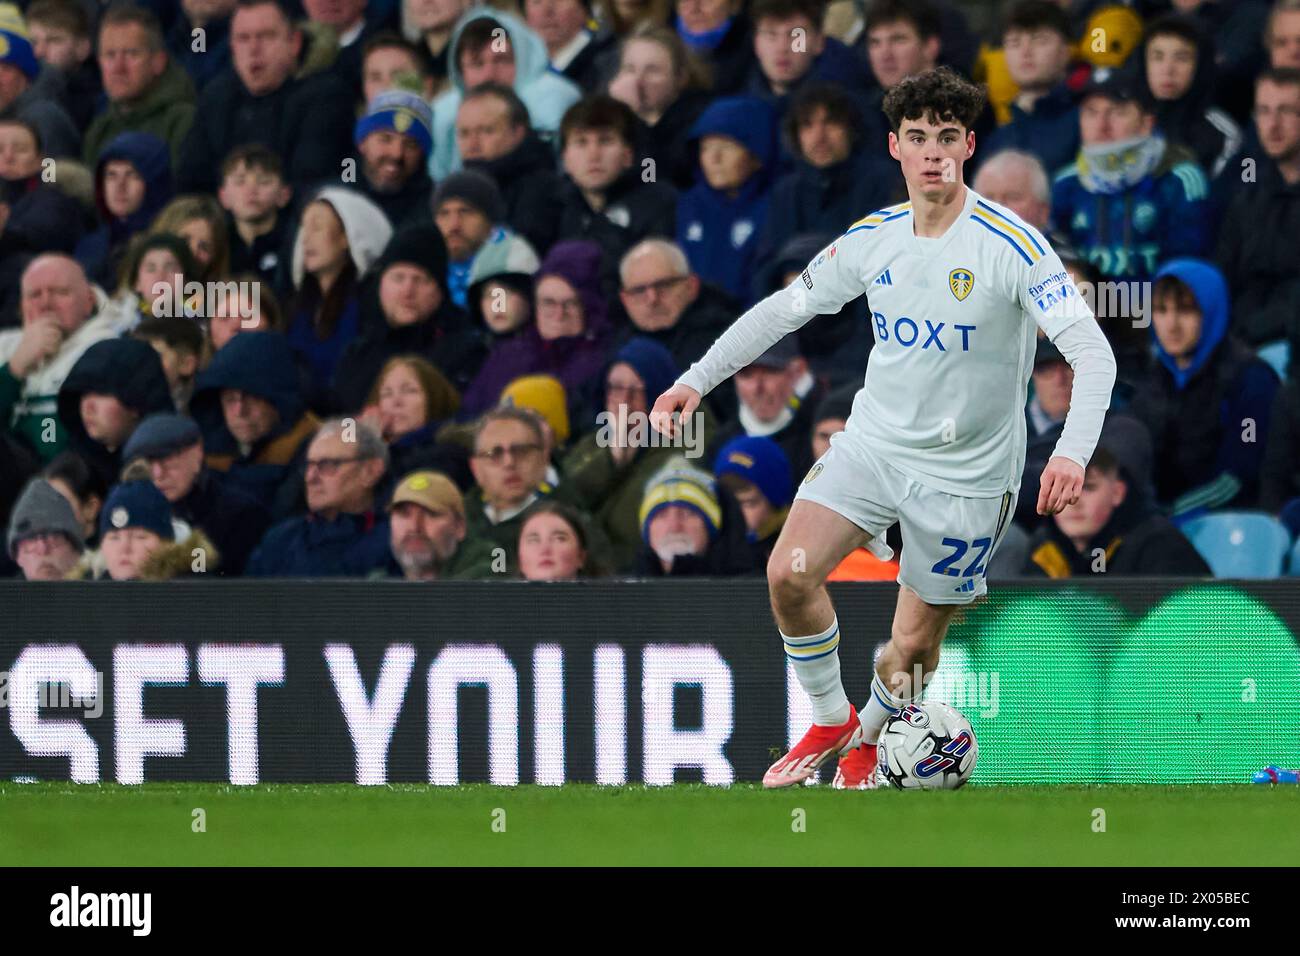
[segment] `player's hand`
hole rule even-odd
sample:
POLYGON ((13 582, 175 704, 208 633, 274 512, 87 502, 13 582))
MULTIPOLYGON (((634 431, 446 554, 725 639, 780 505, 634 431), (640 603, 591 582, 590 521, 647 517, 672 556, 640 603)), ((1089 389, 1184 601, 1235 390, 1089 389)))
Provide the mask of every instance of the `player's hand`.
POLYGON ((1037 506, 1037 513, 1041 515, 1054 515, 1060 513, 1066 506, 1075 504, 1079 499, 1084 481, 1084 469, 1074 461, 1056 455, 1050 459, 1040 478, 1040 490, 1037 506))
POLYGON ((23 379, 46 359, 57 353, 64 339, 64 332, 53 317, 41 317, 29 322, 24 328, 19 342, 8 363, 9 370, 15 378, 23 379))
POLYGON ((689 417, 700 404, 701 396, 694 388, 681 384, 676 384, 660 395, 650 412, 650 423, 655 430, 670 438, 675 436, 680 421, 689 417), (673 412, 681 412, 678 421, 673 419, 673 412))

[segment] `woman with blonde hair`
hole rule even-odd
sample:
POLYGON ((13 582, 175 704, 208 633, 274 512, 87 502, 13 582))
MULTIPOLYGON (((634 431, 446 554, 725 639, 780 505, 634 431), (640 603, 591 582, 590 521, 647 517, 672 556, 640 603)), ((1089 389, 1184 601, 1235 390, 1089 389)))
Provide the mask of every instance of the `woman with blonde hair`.
POLYGON ((417 470, 431 469, 445 472, 464 488, 470 480, 467 449, 448 442, 439 443, 435 437, 440 428, 453 417, 460 407, 460 395, 443 373, 427 360, 415 354, 404 354, 389 359, 377 375, 360 418, 376 429, 388 445, 390 461, 388 473, 393 480, 417 470))
POLYGON ((209 195, 191 194, 177 197, 169 202, 159 213, 150 227, 150 234, 172 233, 186 240, 199 271, 189 278, 202 282, 220 280, 228 275, 230 268, 230 243, 225 213, 215 198, 209 195))
POLYGON ((629 106, 639 119, 640 154, 653 161, 679 189, 687 189, 693 184, 694 160, 688 148, 689 131, 710 100, 708 69, 671 28, 647 23, 638 27, 624 39, 619 50, 618 69, 608 87, 609 94, 629 106))

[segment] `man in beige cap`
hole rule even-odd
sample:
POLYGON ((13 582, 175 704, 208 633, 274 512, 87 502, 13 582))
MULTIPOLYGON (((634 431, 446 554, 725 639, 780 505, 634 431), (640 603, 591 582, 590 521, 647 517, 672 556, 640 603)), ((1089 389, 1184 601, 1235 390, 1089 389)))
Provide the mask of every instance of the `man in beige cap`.
MULTIPOLYGON (((446 475, 433 471, 417 471, 406 475, 396 487, 389 506, 391 560, 386 568, 376 572, 375 576, 402 577, 411 581, 458 577, 487 577, 491 575, 493 557, 491 543, 484 541, 468 541, 464 499, 458 488, 446 475)), ((504 558, 499 564, 504 571, 504 558)))

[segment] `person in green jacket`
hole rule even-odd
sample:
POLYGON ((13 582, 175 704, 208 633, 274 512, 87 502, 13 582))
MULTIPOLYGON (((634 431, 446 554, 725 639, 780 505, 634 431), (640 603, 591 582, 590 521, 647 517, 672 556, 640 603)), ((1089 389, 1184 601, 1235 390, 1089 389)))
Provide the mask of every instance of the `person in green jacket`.
POLYGON ((157 19, 152 12, 137 6, 124 5, 109 8, 100 24, 97 49, 104 90, 108 104, 92 121, 83 140, 82 159, 90 168, 94 167, 103 148, 124 131, 154 133, 170 147, 173 169, 178 168, 180 148, 194 120, 196 96, 192 81, 182 68, 171 60, 157 19))
MULTIPOLYGON (((675 381, 680 371, 667 348, 649 337, 632 338, 618 351, 605 373, 605 410, 598 418, 602 426, 581 438, 560 463, 561 482, 555 495, 592 513, 596 526, 610 541, 613 567, 620 572, 631 572, 642 537, 639 510, 647 481, 674 456, 683 454, 683 448, 657 444, 663 437, 648 428, 635 427, 646 418, 653 400, 675 381)), ((715 423, 706 408, 693 432, 696 458, 702 454, 715 423)), ((690 446, 684 450, 691 457, 690 446)))

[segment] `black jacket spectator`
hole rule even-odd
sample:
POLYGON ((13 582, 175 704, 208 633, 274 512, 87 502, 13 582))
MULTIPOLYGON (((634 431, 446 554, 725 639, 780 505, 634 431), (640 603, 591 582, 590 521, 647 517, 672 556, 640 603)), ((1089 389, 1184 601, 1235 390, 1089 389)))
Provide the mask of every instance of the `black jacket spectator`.
POLYGON ((1081 577, 1104 573, 1107 577, 1119 575, 1210 577, 1211 571, 1192 544, 1175 525, 1140 498, 1128 499, 1118 507, 1107 524, 1079 551, 1053 520, 1045 522, 1030 539, 1029 558, 1023 570, 1025 576, 1054 578, 1081 577), (1099 562, 1098 551, 1104 556, 1104 563, 1099 562))
POLYGON ((1134 59, 1142 65, 1152 40, 1165 36, 1173 36, 1196 47, 1196 64, 1190 86, 1182 96, 1171 100, 1157 99, 1150 85, 1149 68, 1138 70, 1139 86, 1143 94, 1153 104, 1157 127, 1171 143, 1182 145, 1194 153, 1200 165, 1212 180, 1216 177, 1243 142, 1241 129, 1226 112, 1214 105, 1216 70, 1215 40, 1198 23, 1195 17, 1172 15, 1153 23, 1141 49, 1134 54, 1134 59))
POLYGON ((1272 162, 1261 157, 1258 182, 1236 189, 1220 229, 1216 257, 1230 286, 1234 311, 1233 334, 1250 344, 1257 345, 1287 337, 1300 326, 1300 243, 1294 240, 1300 236, 1300 183, 1286 184, 1272 162))
POLYGON ((539 255, 543 255, 556 240, 564 178, 556 169, 555 152, 530 131, 514 150, 494 160, 466 160, 464 167, 484 173, 496 182, 506 206, 505 222, 518 234, 524 237, 539 255))
POLYGON ((320 422, 307 410, 300 387, 301 377, 292 351, 282 334, 266 332, 247 332, 234 336, 213 358, 208 367, 198 376, 189 411, 203 431, 207 465, 228 476, 229 482, 269 508, 274 519, 286 516, 300 509, 302 494, 302 460, 320 422), (250 446, 243 447, 226 426, 221 400, 223 390, 237 390, 267 401, 274 407, 279 417, 273 429, 250 446))
POLYGON ((199 474, 189 494, 172 504, 173 515, 200 529, 212 540, 220 556, 219 574, 233 576, 241 574, 249 556, 271 523, 270 513, 260 502, 231 484, 224 476, 205 467, 199 474))
POLYGON ((178 181, 183 192, 214 192, 218 185, 220 159, 235 145, 252 142, 261 143, 281 155, 287 181, 298 188, 326 178, 338 180, 342 159, 351 152, 354 118, 350 110, 337 108, 352 101, 351 91, 335 74, 327 72, 287 80, 281 87, 263 96, 252 96, 231 67, 214 78, 199 96, 194 123, 182 148, 178 181))
POLYGON ((1265 445, 1260 484, 1260 507, 1275 514, 1291 499, 1300 496, 1300 381, 1293 376, 1277 391, 1270 420, 1270 431, 1265 445))
POLYGON ((133 339, 109 339, 92 345, 73 366, 59 391, 58 401, 59 419, 67 425, 70 449, 76 452, 108 487, 117 483, 122 465, 121 452, 128 436, 123 436, 120 444, 111 448, 88 434, 81 412, 81 400, 87 393, 112 396, 142 419, 153 412, 175 412, 169 386, 157 353, 147 343, 133 339))
POLYGON ((1277 382, 1276 374, 1247 347, 1228 335, 1227 293, 1213 266, 1184 258, 1171 262, 1156 274, 1156 299, 1162 279, 1172 274, 1188 286, 1199 303, 1203 328, 1190 365, 1181 370, 1157 340, 1157 361, 1147 381, 1135 392, 1129 412, 1145 424, 1151 434, 1158 464, 1154 481, 1158 501, 1182 516, 1222 506, 1252 507, 1257 499, 1261 464, 1277 382))
POLYGON ((480 331, 472 325, 466 314, 447 299, 429 316, 415 324, 393 327, 385 320, 378 304, 377 280, 363 289, 363 334, 346 348, 340 359, 335 379, 334 390, 342 408, 348 411, 360 411, 383 365, 390 359, 399 355, 417 355, 432 362, 462 393, 488 353, 480 331))
POLYGON ((713 94, 700 90, 685 90, 668 108, 652 127, 639 118, 636 126, 638 165, 646 157, 654 161, 658 181, 670 184, 681 191, 693 186, 696 170, 696 151, 691 148, 689 133, 700 115, 713 99, 713 94))
POLYGON ((675 234, 677 197, 672 187, 656 182, 642 182, 640 166, 632 165, 606 190, 606 207, 601 213, 593 210, 576 184, 566 177, 560 193, 561 206, 557 240, 586 240, 594 242, 601 247, 608 270, 612 275, 621 256, 638 241, 653 236, 671 236, 675 234))

